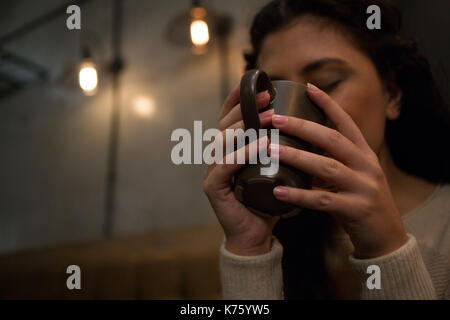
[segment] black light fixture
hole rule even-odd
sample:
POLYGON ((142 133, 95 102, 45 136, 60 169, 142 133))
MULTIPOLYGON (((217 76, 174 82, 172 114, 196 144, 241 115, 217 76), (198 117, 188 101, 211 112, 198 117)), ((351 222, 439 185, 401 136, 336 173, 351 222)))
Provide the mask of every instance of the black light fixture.
POLYGON ((113 60, 110 66, 110 71, 112 74, 112 106, 110 124, 109 140, 107 157, 106 178, 106 186, 104 202, 104 217, 103 232, 106 237, 112 236, 114 227, 116 207, 116 187, 119 146, 121 110, 121 103, 122 99, 121 88, 121 75, 125 67, 125 63, 122 52, 123 18, 123 0, 112 0, 112 28, 111 47, 113 55, 113 60))

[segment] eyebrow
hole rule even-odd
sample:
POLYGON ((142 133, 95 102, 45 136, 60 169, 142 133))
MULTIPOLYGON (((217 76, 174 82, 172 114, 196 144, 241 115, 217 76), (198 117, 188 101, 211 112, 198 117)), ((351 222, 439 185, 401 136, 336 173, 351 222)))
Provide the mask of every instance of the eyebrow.
POLYGON ((344 60, 337 58, 324 58, 317 61, 311 63, 302 68, 301 72, 302 74, 317 70, 327 64, 334 63, 340 64, 343 65, 347 65, 347 64, 344 60))
MULTIPOLYGON (((311 63, 305 66, 301 69, 300 73, 303 74, 309 73, 317 70, 328 64, 335 63, 343 65, 349 65, 344 60, 337 58, 324 58, 319 60, 318 60, 311 63)), ((284 80, 283 78, 275 75, 274 76, 269 78, 273 81, 276 80, 284 80)))

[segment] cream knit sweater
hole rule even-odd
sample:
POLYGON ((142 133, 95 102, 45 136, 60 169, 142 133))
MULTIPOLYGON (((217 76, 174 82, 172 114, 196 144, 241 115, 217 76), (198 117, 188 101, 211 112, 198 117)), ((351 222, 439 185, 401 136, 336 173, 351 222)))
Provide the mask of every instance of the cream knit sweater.
MULTIPOLYGON (((350 255, 349 260, 351 266, 356 272, 361 283, 361 299, 450 299, 450 184, 438 186, 436 189, 422 205, 402 217, 404 226, 409 236, 408 242, 401 248, 385 256, 365 260, 357 259, 350 255), (380 267, 381 283, 381 289, 367 289, 366 282, 369 276, 366 268, 371 265, 376 265, 380 267)), ((225 240, 220 249, 222 290, 224 299, 283 299, 283 288, 281 260, 284 249, 274 236, 270 253, 258 256, 240 256, 233 254, 225 249, 225 240)))

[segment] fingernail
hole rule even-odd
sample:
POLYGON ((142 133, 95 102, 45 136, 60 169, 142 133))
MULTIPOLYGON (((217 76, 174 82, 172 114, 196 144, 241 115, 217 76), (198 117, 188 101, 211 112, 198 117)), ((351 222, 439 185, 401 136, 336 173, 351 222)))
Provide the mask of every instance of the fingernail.
POLYGON ((271 118, 272 118, 273 114, 273 110, 271 109, 272 110, 268 110, 260 114, 260 120, 267 120, 271 118))
POLYGON ((288 195, 288 190, 286 188, 277 186, 279 187, 274 188, 273 192, 276 198, 281 199, 287 199, 288 195))
POLYGON ((277 126, 280 126, 284 124, 288 121, 288 118, 284 116, 277 115, 273 115, 272 120, 273 124, 277 126))
POLYGON ((310 83, 307 83, 307 88, 308 86, 309 91, 314 92, 318 92, 321 90, 314 85, 310 83))

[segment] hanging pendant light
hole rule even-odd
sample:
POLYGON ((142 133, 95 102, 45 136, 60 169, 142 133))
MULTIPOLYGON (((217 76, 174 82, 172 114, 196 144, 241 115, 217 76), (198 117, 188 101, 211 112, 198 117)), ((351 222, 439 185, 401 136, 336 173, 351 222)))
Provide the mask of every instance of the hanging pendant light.
POLYGON ((191 20, 190 27, 190 36, 193 46, 193 53, 202 53, 206 50, 206 46, 209 41, 209 28, 208 24, 206 20, 206 10, 202 7, 198 6, 194 6, 190 11, 191 20))
POLYGON ((90 96, 94 95, 97 91, 98 85, 98 75, 97 68, 91 57, 90 51, 87 47, 83 51, 83 59, 81 62, 78 75, 79 81, 79 85, 85 95, 90 96))

